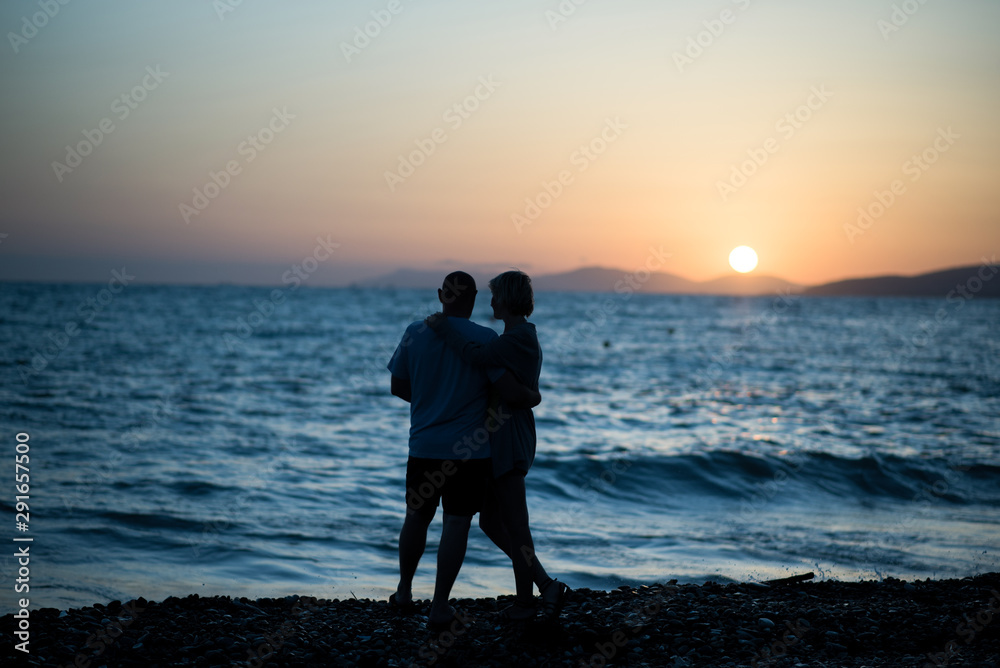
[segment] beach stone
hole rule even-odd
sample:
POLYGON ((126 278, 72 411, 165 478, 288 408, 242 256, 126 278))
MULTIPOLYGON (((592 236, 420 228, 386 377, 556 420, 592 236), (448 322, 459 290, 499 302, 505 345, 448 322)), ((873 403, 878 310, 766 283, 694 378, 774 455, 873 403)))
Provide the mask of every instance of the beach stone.
MULTIPOLYGON (((780 668, 798 665, 831 668, 898 668, 925 665, 928 653, 940 653, 963 614, 976 614, 1000 584, 1000 574, 987 574, 970 579, 920 583, 912 593, 901 583, 823 581, 786 587, 760 589, 744 584, 679 585, 674 592, 657 585, 604 592, 579 589, 557 625, 530 624, 514 627, 494 623, 498 599, 462 600, 475 621, 435 661, 433 666, 672 666, 727 668, 754 664, 780 668), (663 604, 662 594, 671 600, 649 619, 635 615, 637 606, 653 600, 663 604), (782 635, 801 619, 804 627, 797 642, 781 652, 782 635), (615 632, 622 632, 613 658, 606 659, 596 647, 607 648, 615 632)), ((260 666, 429 666, 421 652, 434 637, 424 631, 425 617, 391 615, 382 601, 328 601, 300 615, 291 615, 289 599, 263 599, 245 603, 237 597, 187 597, 144 606, 133 625, 126 628, 90 666, 215 665, 246 665, 249 650, 262 656, 260 666), (271 655, 266 652, 267 637, 279 645, 271 655)), ((76 610, 31 613, 44 623, 32 626, 32 665, 70 665, 103 620, 116 621, 115 601, 76 610)), ((948 665, 989 666, 1000 656, 1000 636, 989 631, 978 634, 948 665)), ((9 664, 1 649, 0 664, 9 664)))

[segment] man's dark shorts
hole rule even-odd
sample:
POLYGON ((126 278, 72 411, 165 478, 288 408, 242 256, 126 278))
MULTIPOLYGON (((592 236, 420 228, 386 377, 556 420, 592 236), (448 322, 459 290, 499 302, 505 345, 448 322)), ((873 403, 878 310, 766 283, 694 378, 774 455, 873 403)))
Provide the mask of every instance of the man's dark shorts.
POLYGON ((408 509, 421 514, 433 515, 441 498, 444 514, 471 517, 481 510, 487 485, 491 475, 491 459, 447 460, 410 457, 407 462, 406 483, 406 501, 408 509))

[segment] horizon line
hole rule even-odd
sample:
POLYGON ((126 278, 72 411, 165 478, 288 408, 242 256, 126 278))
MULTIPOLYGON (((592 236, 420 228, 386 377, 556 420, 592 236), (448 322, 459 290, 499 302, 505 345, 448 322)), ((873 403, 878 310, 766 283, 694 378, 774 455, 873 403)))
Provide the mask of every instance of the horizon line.
MULTIPOLYGON (((980 266, 971 264, 956 265, 909 274, 879 274, 841 278, 812 284, 799 283, 777 276, 752 272, 744 274, 735 273, 702 280, 691 279, 676 273, 661 271, 650 271, 650 276, 659 275, 683 280, 696 285, 703 285, 719 281, 763 279, 783 282, 800 291, 851 281, 900 278, 907 279, 980 266)), ((442 270, 401 266, 383 272, 372 277, 333 283, 312 283, 301 281, 292 289, 304 288, 323 289, 408 289, 421 290, 427 288, 399 286, 381 286, 359 285, 363 282, 376 281, 397 272, 408 271, 427 273, 442 270)), ((235 287, 282 288, 289 289, 287 283, 276 281, 261 282, 236 280, 202 281, 166 280, 143 281, 137 278, 135 284, 150 287, 235 287)), ((0 284, 94 285, 106 283, 104 279, 0 278, 0 284)), ((584 265, 572 269, 543 273, 532 276, 532 281, 542 278, 562 276, 586 270, 599 270, 620 273, 624 276, 635 274, 637 270, 632 271, 600 265, 584 265)), ((602 292, 613 290, 613 286, 605 290, 554 290, 542 288, 540 292, 602 292)), ((691 293, 649 291, 649 294, 671 294, 682 295, 691 293)), ((690 296, 710 296, 703 293, 695 293, 690 296)), ((271 266, 261 262, 259 266, 271 266)))

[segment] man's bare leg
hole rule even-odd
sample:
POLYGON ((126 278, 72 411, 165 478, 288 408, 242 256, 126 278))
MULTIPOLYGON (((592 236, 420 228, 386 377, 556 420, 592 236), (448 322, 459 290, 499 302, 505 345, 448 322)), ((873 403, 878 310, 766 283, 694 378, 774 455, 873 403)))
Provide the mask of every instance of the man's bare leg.
POLYGON ((438 552, 437 571, 434 595, 429 616, 430 622, 443 622, 448 620, 455 614, 448 602, 450 593, 462 565, 466 553, 469 529, 470 529, 472 517, 444 514, 441 540, 438 552))
POLYGON ((426 546, 426 538, 428 527, 433 518, 433 513, 421 513, 408 508, 400 534, 399 543, 400 580, 396 592, 397 603, 404 604, 410 601, 412 597, 412 580, 426 546))

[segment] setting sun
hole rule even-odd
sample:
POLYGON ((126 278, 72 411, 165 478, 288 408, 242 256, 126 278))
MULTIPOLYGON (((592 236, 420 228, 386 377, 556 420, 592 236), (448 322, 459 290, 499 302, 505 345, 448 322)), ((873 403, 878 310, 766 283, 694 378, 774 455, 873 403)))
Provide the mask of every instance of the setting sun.
POLYGON ((733 269, 740 273, 747 273, 753 270, 757 266, 758 260, 756 252, 751 248, 747 246, 741 246, 736 248, 730 253, 729 262, 733 269))

